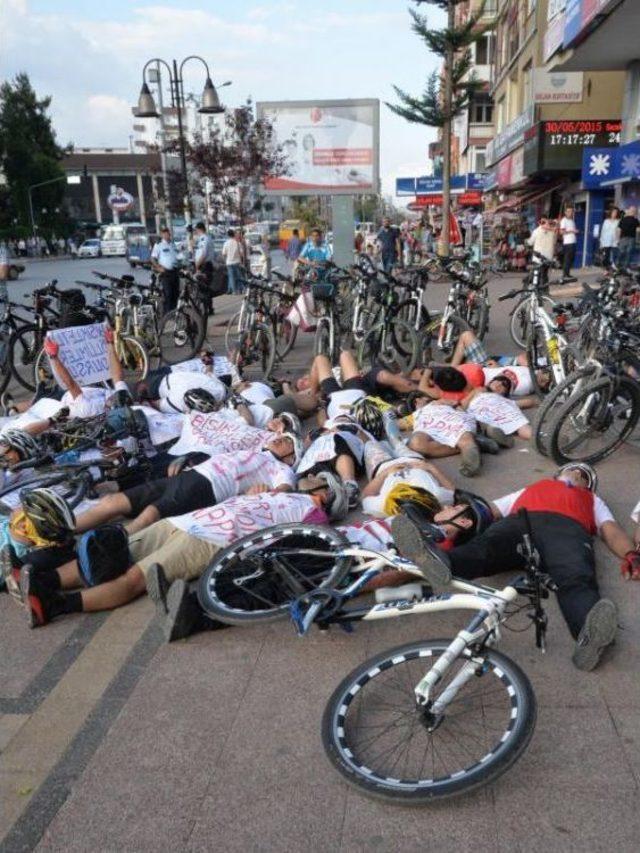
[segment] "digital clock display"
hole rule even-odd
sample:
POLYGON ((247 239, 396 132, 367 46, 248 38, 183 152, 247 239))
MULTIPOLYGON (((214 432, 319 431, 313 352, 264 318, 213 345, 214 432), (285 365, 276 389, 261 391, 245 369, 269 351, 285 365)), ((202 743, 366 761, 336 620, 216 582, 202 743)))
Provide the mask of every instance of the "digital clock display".
POLYGON ((621 124, 620 120, 586 119, 584 120, 550 120, 542 122, 527 132, 525 140, 525 174, 532 174, 538 171, 576 171, 581 169, 584 147, 614 147, 619 145, 621 140, 621 124))

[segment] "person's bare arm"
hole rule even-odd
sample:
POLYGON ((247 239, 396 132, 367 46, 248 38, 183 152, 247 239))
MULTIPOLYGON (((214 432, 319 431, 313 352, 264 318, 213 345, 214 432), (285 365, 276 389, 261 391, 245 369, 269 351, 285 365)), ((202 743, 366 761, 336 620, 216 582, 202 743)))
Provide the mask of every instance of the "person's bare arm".
POLYGON ((459 406, 462 410, 466 411, 473 399, 483 393, 487 393, 486 388, 480 387, 482 388, 475 388, 465 397, 459 402, 459 406))
POLYGON ((538 398, 534 395, 529 395, 519 398, 511 398, 521 410, 533 408, 538 406, 539 402, 538 398))
POLYGON ((390 466, 385 469, 384 472, 377 474, 362 490, 361 494, 363 498, 377 496, 380 492, 382 486, 387 477, 394 471, 399 470, 406 466, 403 464, 399 464, 395 466, 390 466))
POLYGON ((58 382, 69 391, 73 399, 78 398, 82 393, 82 389, 63 364, 58 357, 58 352, 59 348, 57 343, 51 339, 47 338, 45 340, 44 349, 50 360, 52 368, 58 382))
POLYGON ((630 551, 634 551, 634 544, 631 538, 617 522, 613 521, 607 521, 602 524, 600 531, 600 536, 611 552, 616 556, 622 559, 630 551))

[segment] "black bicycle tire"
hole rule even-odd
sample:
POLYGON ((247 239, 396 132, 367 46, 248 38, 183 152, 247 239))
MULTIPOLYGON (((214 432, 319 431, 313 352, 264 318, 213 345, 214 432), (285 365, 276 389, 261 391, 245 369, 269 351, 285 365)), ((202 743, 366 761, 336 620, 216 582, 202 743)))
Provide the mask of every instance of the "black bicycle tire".
MULTIPOLYGON (((37 335, 40 331, 37 324, 30 323, 20 327, 11 336, 9 343, 9 356, 11 367, 11 374, 18 384, 27 390, 33 392, 36 386, 35 377, 35 366, 37 355, 32 364, 33 370, 31 371, 33 380, 31 383, 19 374, 16 367, 15 351, 16 343, 25 333, 33 333, 37 335)), ((36 348, 40 351, 41 347, 36 348)))
POLYGON ((531 422, 532 432, 533 437, 532 440, 536 450, 542 455, 549 456, 549 449, 545 444, 542 437, 542 428, 551 410, 556 406, 561 395, 567 391, 571 386, 580 379, 587 377, 590 373, 594 373, 597 369, 595 365, 591 365, 573 371, 567 378, 553 388, 549 393, 541 402, 531 422))
MULTIPOLYGON (((492 649, 484 652, 494 669, 510 676, 511 685, 517 682, 521 696, 522 713, 516 716, 513 728, 515 734, 509 741, 509 749, 504 749, 505 739, 495 750, 495 757, 478 762, 469 779, 466 774, 449 779, 433 791, 416 790, 400 793, 376 780, 371 769, 360 774, 345 761, 340 746, 336 744, 336 731, 340 731, 337 721, 345 705, 345 699, 351 691, 360 689, 362 679, 378 666, 378 673, 402 662, 399 658, 427 648, 442 650, 448 647, 451 641, 446 639, 430 639, 401 645, 376 655, 350 672, 334 690, 324 710, 321 729, 323 746, 327 757, 333 766, 349 784, 368 796, 395 805, 421 805, 465 794, 489 784, 505 772, 518 760, 529 744, 534 731, 537 713, 537 704, 532 685, 528 677, 518 665, 504 654, 492 649)), ((342 724, 343 737, 345 731, 342 724)))
MULTIPOLYGON (((524 349, 526 345, 528 334, 521 339, 517 338, 513 330, 513 326, 518 309, 523 303, 527 302, 529 297, 526 296, 521 298, 511 313, 509 325, 509 333, 512 340, 518 348, 524 349)), ((549 302, 553 305, 557 304, 550 296, 542 295, 540 299, 544 307, 544 302, 549 302)))
POLYGON ((477 296, 477 304, 479 304, 479 314, 480 318, 477 329, 475 331, 477 338, 482 341, 487 334, 489 322, 489 303, 484 295, 477 296))
MULTIPOLYGON (((228 624, 237 625, 260 624, 283 620, 288 614, 288 605, 282 605, 275 610, 263 611, 244 611, 224 605, 214 593, 216 580, 233 561, 234 556, 253 542, 266 544, 280 534, 287 533, 314 536, 328 542, 335 548, 344 548, 349 544, 347 539, 335 529, 328 526, 306 524, 302 522, 276 525, 247 535, 218 553, 202 574, 198 582, 197 595, 202 608, 213 617, 228 624)), ((343 558, 333 566, 334 568, 320 587, 334 587, 349 573, 352 563, 352 558, 343 558)))
POLYGON ((595 464, 605 459, 613 453, 624 443, 635 428, 640 418, 640 385, 634 380, 624 375, 613 380, 609 377, 602 377, 569 400, 560 409, 550 429, 550 455, 558 465, 579 461, 591 464, 595 464), (580 399, 608 386, 614 382, 627 387, 635 399, 632 405, 632 416, 628 419, 624 429, 613 443, 603 451, 580 458, 569 457, 562 453, 558 445, 558 441, 563 422, 570 414, 573 408, 577 406, 580 399))
POLYGON ((395 338, 395 328, 400 325, 404 326, 412 339, 412 351, 405 364, 401 365, 399 361, 395 363, 387 359, 386 355, 381 352, 380 341, 383 330, 384 324, 380 323, 370 328, 358 346, 357 359, 359 365, 363 370, 367 366, 371 366, 377 361, 390 369, 400 365, 402 372, 409 372, 414 369, 419 357, 420 342, 414 328, 399 320, 391 326, 391 331, 395 338), (367 343, 370 338, 373 342, 378 335, 378 344, 371 348, 371 359, 367 362, 367 343))
POLYGON ((205 324, 194 308, 186 307, 187 308, 173 309, 165 313, 161 319, 158 334, 159 345, 162 363, 172 365, 193 358, 201 348, 205 338, 206 332, 206 328, 205 324), (177 359, 168 358, 168 350, 163 345, 163 336, 165 327, 170 320, 174 322, 179 313, 188 317, 189 322, 195 322, 195 326, 198 331, 189 345, 185 345, 184 349, 180 348, 177 359))

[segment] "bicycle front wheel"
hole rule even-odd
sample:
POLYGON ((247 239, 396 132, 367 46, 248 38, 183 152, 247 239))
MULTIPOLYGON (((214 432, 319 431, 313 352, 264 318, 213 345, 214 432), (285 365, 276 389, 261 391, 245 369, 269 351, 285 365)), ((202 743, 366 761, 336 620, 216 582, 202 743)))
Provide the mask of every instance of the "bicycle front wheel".
POLYGON ((361 368, 370 367, 376 363, 380 363, 391 370, 400 370, 400 372, 410 372, 415 366, 418 360, 419 346, 417 335, 413 328, 402 321, 396 320, 391 324, 382 323, 369 330, 358 349, 358 360, 361 368))
POLYGON ((557 385, 553 389, 540 404, 532 421, 533 440, 537 451, 543 455, 548 456, 550 449, 549 445, 551 428, 560 406, 566 403, 573 394, 579 392, 584 385, 592 380, 596 372, 596 366, 590 365, 572 372, 566 379, 557 385))
POLYGON ((20 385, 30 391, 34 391, 36 382, 35 375, 35 364, 45 338, 36 324, 29 324, 23 326, 12 335, 9 344, 9 357, 11 365, 11 373, 20 385))
POLYGON ((429 710, 473 656, 468 650, 450 665, 426 706, 417 705, 414 688, 442 656, 451 641, 425 640, 397 647, 375 656, 350 673, 333 692, 323 715, 322 741, 329 760, 347 781, 369 796, 392 803, 418 805, 459 795, 490 783, 512 766, 528 745, 534 730, 536 718, 536 700, 530 681, 515 663, 498 651, 484 649, 482 668, 467 681, 437 718, 429 710))
POLYGON ((116 346, 116 353, 123 370, 123 379, 128 383, 134 384, 145 378, 148 372, 148 357, 145 347, 136 339, 132 337, 121 336, 117 339, 116 346))
POLYGON ((640 387, 637 382, 625 376, 614 379, 604 377, 587 385, 561 408, 550 428, 550 453, 557 464, 579 461, 593 464, 609 456, 628 438, 636 426, 640 417, 640 387))
POLYGON ((218 554, 200 578, 197 597, 205 611, 223 622, 236 625, 270 622, 286 617, 290 603, 303 595, 321 587, 332 587, 341 581, 348 572, 352 562, 350 558, 336 558, 333 553, 349 545, 346 538, 330 527, 294 523, 279 525, 252 533, 237 541, 218 554), (304 554, 304 550, 318 552, 314 555, 304 554))
POLYGON ((204 340, 206 329, 202 317, 198 315, 194 309, 189 307, 182 307, 167 312, 162 319, 159 334, 159 341, 162 363, 172 365, 193 358, 200 349, 204 340))
POLYGON ((246 376, 247 370, 252 364, 258 364, 260 368, 260 377, 269 378, 273 370, 276 356, 275 340, 273 330, 268 323, 256 323, 249 329, 241 333, 237 342, 233 348, 231 358, 241 375, 246 376))

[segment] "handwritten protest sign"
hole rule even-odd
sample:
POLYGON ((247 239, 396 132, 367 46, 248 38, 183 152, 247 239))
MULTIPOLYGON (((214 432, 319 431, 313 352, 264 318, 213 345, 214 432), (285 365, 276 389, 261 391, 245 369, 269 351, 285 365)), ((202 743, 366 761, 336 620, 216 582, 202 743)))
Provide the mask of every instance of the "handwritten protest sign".
POLYGON ((79 385, 89 385, 109 379, 109 364, 103 324, 93 324, 53 330, 48 332, 48 337, 58 343, 59 347, 58 358, 79 385))

